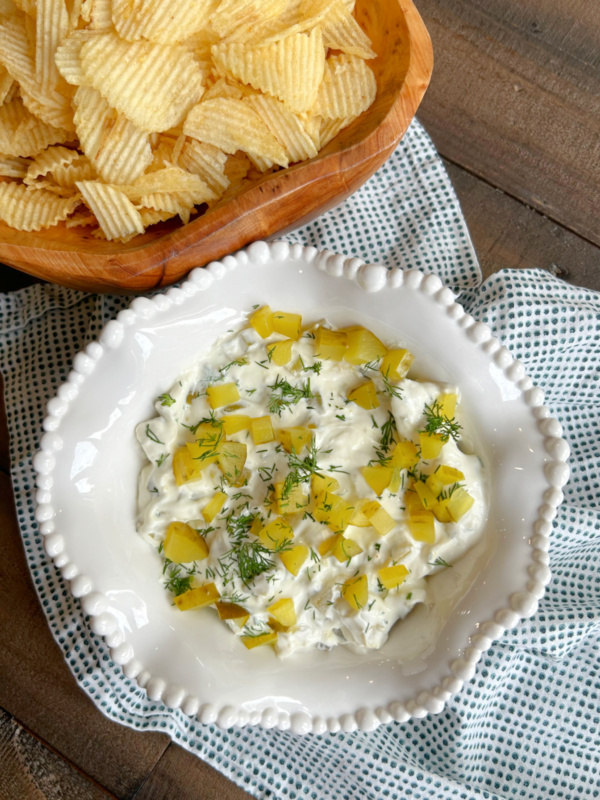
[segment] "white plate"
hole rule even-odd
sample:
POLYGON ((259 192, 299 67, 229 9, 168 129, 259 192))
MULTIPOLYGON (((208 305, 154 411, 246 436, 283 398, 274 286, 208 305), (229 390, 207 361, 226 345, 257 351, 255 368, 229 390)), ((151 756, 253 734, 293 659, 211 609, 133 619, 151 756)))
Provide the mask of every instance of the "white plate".
POLYGON ((50 499, 36 508, 48 555, 70 576, 72 593, 81 600, 93 631, 106 638, 113 659, 155 699, 222 726, 257 724, 303 733, 375 728, 378 724, 441 711, 450 696, 469 680, 483 651, 507 629, 534 612, 550 576, 547 566, 548 534, 568 476, 568 449, 559 424, 550 417, 541 393, 487 327, 468 316, 436 276, 394 270, 282 242, 269 245, 259 242, 202 270, 195 270, 181 287, 151 298, 139 297, 104 328, 99 340, 75 358, 73 371, 49 406, 41 448, 35 459, 39 486, 50 499), (268 647, 247 652, 211 614, 178 612, 159 581, 160 557, 135 533, 136 499, 139 472, 144 459, 133 434, 136 424, 153 416, 153 400, 185 369, 197 362, 218 336, 237 326, 256 302, 302 313, 307 318, 327 317, 336 324, 363 322, 384 337, 407 344, 424 374, 459 385, 493 489, 483 543, 460 562, 433 579, 438 600, 430 610, 421 607, 396 626, 383 649, 361 656, 341 648, 280 661, 268 647))

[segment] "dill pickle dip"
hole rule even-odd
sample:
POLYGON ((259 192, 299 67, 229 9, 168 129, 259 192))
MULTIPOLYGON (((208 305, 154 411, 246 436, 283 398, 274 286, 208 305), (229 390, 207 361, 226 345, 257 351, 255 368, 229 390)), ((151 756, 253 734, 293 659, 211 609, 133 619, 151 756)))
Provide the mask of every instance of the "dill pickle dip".
POLYGON ((155 401, 156 417, 139 425, 135 432, 148 460, 140 476, 138 531, 162 555, 162 580, 180 612, 201 614, 216 613, 247 648, 271 644, 280 657, 315 647, 326 650, 342 644, 358 651, 381 648, 396 621, 403 618, 418 604, 430 602, 427 576, 453 566, 479 539, 487 514, 486 483, 481 459, 460 449, 463 420, 458 387, 410 378, 411 355, 401 344, 382 342, 362 325, 336 330, 324 320, 304 328, 300 315, 260 307, 250 311, 247 327, 220 339, 203 359, 155 401))

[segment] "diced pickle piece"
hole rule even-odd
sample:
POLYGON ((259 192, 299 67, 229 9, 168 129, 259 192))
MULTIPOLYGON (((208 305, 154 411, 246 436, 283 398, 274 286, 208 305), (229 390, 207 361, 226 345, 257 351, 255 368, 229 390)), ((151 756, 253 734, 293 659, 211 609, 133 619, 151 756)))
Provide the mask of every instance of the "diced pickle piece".
POLYGON ((274 484, 275 494, 275 499, 277 503, 277 509, 278 513, 284 515, 297 513, 308 506, 308 497, 304 493, 301 486, 298 484, 293 485, 286 493, 284 492, 285 482, 281 481, 274 484))
POLYGON ((254 444, 258 445, 274 441, 275 435, 270 415, 260 417, 251 419, 250 428, 251 433, 254 444))
POLYGON ((402 488, 403 484, 403 475, 402 470, 394 466, 392 469, 393 474, 390 483, 387 488, 390 493, 395 494, 402 488))
POLYGON ((215 386, 209 386, 206 391, 209 404, 213 410, 236 403, 240 398, 238 387, 234 382, 224 384, 220 384, 215 386))
POLYGON ((202 470, 205 465, 199 461, 195 461, 190 454, 186 446, 177 449, 173 456, 173 472, 177 485, 179 486, 192 481, 200 479, 202 470))
POLYGON ((187 591, 174 598, 174 602, 181 611, 198 608, 213 604, 220 599, 219 593, 214 583, 210 583, 187 591))
POLYGON ((396 525, 395 521, 383 507, 376 501, 372 501, 362 509, 365 516, 380 536, 384 536, 396 525))
POLYGON ((457 397, 456 393, 444 393, 437 398, 440 410, 440 414, 450 419, 453 419, 456 413, 457 397))
POLYGON ((274 332, 273 325, 273 313, 268 305, 266 305, 256 310, 251 316, 249 320, 250 324, 262 338, 267 338, 274 332))
POLYGON ((279 366, 282 366, 286 364, 291 360, 292 354, 292 346, 294 340, 290 339, 284 340, 268 345, 267 349, 269 361, 279 366))
POLYGON ((340 563, 348 562, 353 557, 363 552, 362 547, 354 540, 340 535, 331 553, 340 563))
POLYGON ((212 498, 202 511, 202 515, 205 521, 210 524, 217 515, 222 509, 227 499, 227 494, 220 491, 215 493, 212 498))
POLYGON ((432 434, 421 432, 419 434, 419 438, 421 450, 421 458, 424 460, 436 459, 440 454, 445 441, 441 435, 437 434, 432 434))
POLYGON ((422 513, 424 510, 420 499, 414 488, 414 484, 412 484, 411 488, 407 489, 404 496, 404 501, 405 510, 411 515, 422 513))
POLYGON ((338 490, 340 486, 339 482, 336 478, 327 475, 313 474, 311 477, 311 491, 314 496, 318 496, 321 492, 334 492, 338 490))
POLYGON ((277 623, 285 629, 288 629, 297 623, 297 617, 293 601, 291 598, 282 598, 267 608, 267 611, 273 616, 277 623))
POLYGON ((252 649, 256 647, 274 643, 277 639, 278 635, 276 631, 271 631, 263 634, 251 636, 243 636, 240 638, 247 649, 252 649))
POLYGON ((350 524, 359 527, 370 527, 371 523, 364 513, 364 509, 373 501, 364 498, 356 501, 354 511, 350 520, 350 524))
POLYGON ((414 489, 418 496, 424 509, 427 510, 431 510, 437 501, 437 497, 425 483, 421 481, 416 481, 414 485, 414 489))
POLYGON ((304 563, 308 557, 309 553, 309 549, 304 545, 298 544, 280 553, 281 560, 285 567, 292 575, 297 576, 304 563))
POLYGON ((325 539, 318 547, 318 551, 321 557, 325 558, 332 554, 339 540, 344 537, 342 533, 338 533, 325 539))
POLYGON ((174 521, 169 524, 163 546, 163 553, 166 558, 175 563, 186 563, 207 558, 209 551, 206 541, 200 534, 188 524, 180 521, 174 521))
POLYGON ((271 550, 277 550, 283 547, 287 542, 291 542, 293 538, 293 528, 281 518, 276 518, 264 527, 258 534, 258 539, 263 546, 271 550))
POLYGON ((433 513, 429 511, 423 511, 417 515, 409 515, 408 524, 409 530, 414 539, 421 542, 432 544, 435 542, 435 522, 433 513))
POLYGON ((342 596, 355 611, 357 611, 365 607, 368 601, 368 579, 366 575, 361 575, 347 580, 343 585, 341 591, 342 596))
POLYGON ((457 487, 450 497, 447 507, 447 509, 453 521, 458 522, 470 509, 474 503, 474 498, 470 495, 461 487, 457 487))
POLYGON ((243 607, 235 603, 229 602, 222 602, 220 601, 215 604, 215 607, 221 620, 234 620, 235 622, 240 628, 244 626, 249 619, 250 615, 248 611, 243 607))
POLYGON ((300 314, 290 313, 279 311, 273 311, 273 331, 289 338, 297 341, 301 335, 302 318, 300 314))
POLYGON ((418 463, 419 459, 417 448, 415 444, 411 441, 403 441, 396 444, 391 456, 390 466, 396 467, 400 469, 412 469, 418 463))
POLYGON ((384 356, 387 352, 387 348, 372 332, 365 328, 357 326, 346 330, 347 336, 347 348, 344 356, 344 360, 353 365, 358 365, 370 362, 378 359, 384 356))
POLYGON ((361 467, 360 471, 370 488, 374 491, 377 496, 381 496, 384 490, 388 487, 393 476, 393 469, 385 466, 377 465, 361 467))
POLYGON ((392 349, 385 354, 380 365, 380 372, 390 380, 400 380, 406 376, 414 359, 413 355, 406 349, 392 349))
POLYGON ((453 521, 448 509, 448 505, 450 501, 449 497, 437 500, 436 504, 432 508, 435 518, 440 522, 444 523, 448 523, 453 521))
POLYGON ((368 410, 377 408, 380 405, 375 386, 372 380, 369 380, 351 391, 348 395, 348 400, 355 403, 361 407, 368 410))
POLYGON ((382 568, 378 571, 378 578, 384 588, 390 590, 396 588, 402 584, 409 573, 409 570, 403 565, 399 564, 382 568))
POLYGON ((225 415, 222 417, 223 429, 226 435, 230 435, 249 428, 251 419, 248 415, 234 414, 229 415, 225 415))
POLYGON ((444 485, 448 485, 465 480, 465 475, 461 470, 445 465, 440 465, 434 474, 437 479, 444 485))
POLYGON ((339 331, 332 331, 325 328, 320 328, 316 331, 315 338, 315 357, 339 362, 343 360, 347 345, 347 333, 339 331))
POLYGON ((343 532, 349 524, 354 511, 354 506, 348 503, 340 497, 330 492, 321 492, 315 499, 313 511, 313 516, 317 521, 325 524, 334 532, 343 532))
POLYGON ((235 485, 243 471, 247 456, 247 446, 243 443, 225 441, 220 443, 219 448, 217 461, 228 483, 235 485))
POLYGON ((278 438, 286 452, 300 454, 303 449, 311 443, 313 435, 312 431, 306 427, 300 426, 279 429, 278 434, 278 438))

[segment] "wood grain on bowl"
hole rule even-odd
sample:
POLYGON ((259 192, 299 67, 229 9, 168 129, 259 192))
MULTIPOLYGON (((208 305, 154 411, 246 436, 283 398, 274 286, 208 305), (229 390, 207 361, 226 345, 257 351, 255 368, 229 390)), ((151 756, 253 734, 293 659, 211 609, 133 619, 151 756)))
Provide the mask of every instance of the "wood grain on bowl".
POLYGON ((170 221, 156 226, 126 244, 96 239, 87 228, 66 228, 64 224, 36 233, 17 231, 0 222, 0 261, 45 280, 84 290, 126 293, 139 293, 173 284, 195 267, 204 265, 254 241, 285 233, 307 222, 343 201, 366 181, 389 157, 406 131, 427 88, 433 64, 431 43, 426 28, 411 0, 357 0, 355 15, 371 40, 378 57, 369 63, 377 78, 378 94, 372 106, 334 139, 313 159, 265 176, 235 196, 215 205, 186 225, 170 221))

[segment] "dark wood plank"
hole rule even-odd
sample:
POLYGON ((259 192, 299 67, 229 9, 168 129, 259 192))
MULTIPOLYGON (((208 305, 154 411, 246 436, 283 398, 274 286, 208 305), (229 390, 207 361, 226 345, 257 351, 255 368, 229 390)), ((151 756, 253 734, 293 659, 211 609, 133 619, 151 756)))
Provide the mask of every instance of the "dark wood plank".
POLYGON ((501 191, 494 188, 453 164, 445 163, 461 205, 481 267, 484 278, 503 268, 538 268, 546 270, 571 283, 600 291, 600 248, 565 229, 538 212, 528 207, 501 191))
POLYGON ((171 743, 141 789, 135 796, 135 800, 163 800, 170 797, 180 800, 251 800, 252 796, 231 782, 213 768, 176 744, 171 743))
POLYGON ((432 80, 419 114, 442 155, 596 244, 600 244, 600 72, 597 67, 600 50, 600 4, 581 0, 559 3, 548 0, 532 0, 524 4, 508 0, 419 0, 418 6, 432 36, 436 62, 432 80))
POLYGON ((137 732, 113 722, 104 716, 78 687, 52 637, 30 578, 16 521, 10 483, 6 475, 0 475, 0 547, 2 554, 0 561, 0 626, 2 642, 0 649, 0 706, 86 774, 119 798, 128 798, 134 795, 163 753, 169 741, 167 735, 137 732))
POLYGON ((7 714, 0 709, 0 799, 5 800, 62 800, 66 798, 77 798, 77 800, 107 800, 113 797, 50 749, 7 714))

